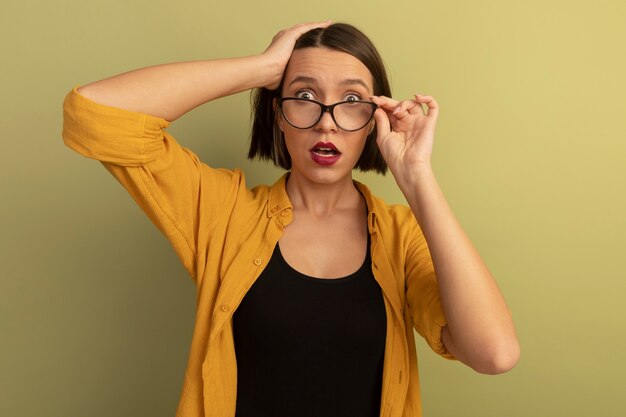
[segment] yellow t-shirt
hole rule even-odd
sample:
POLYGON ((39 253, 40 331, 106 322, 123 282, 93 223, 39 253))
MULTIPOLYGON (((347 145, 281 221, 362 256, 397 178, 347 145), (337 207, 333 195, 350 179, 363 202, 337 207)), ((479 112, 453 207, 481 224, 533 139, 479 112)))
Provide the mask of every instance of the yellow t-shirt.
MULTIPOLYGON (((196 320, 182 393, 176 417, 231 417, 235 415, 237 379, 236 361, 231 317, 248 290, 267 264, 284 229, 293 219, 293 209, 285 189, 286 173, 272 186, 262 185, 248 190, 241 170, 216 169, 201 163, 195 154, 179 145, 165 130, 169 124, 165 119, 102 105, 83 97, 74 89, 65 97, 63 137, 65 144, 83 156, 99 160, 124 187, 169 241, 196 284, 197 292, 196 320)), ((367 186, 355 181, 355 185, 365 198, 368 209, 367 221, 371 244, 372 271, 383 292, 387 321, 380 417, 417 417, 422 415, 413 327, 423 336, 434 351, 447 358, 453 358, 441 342, 441 330, 446 324, 441 306, 435 274, 427 244, 410 208, 400 205, 388 205, 373 195, 367 186)))

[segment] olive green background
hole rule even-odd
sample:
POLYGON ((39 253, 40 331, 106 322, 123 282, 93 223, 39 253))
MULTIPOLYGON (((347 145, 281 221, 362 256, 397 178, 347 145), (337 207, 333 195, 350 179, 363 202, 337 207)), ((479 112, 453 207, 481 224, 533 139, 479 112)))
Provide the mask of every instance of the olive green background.
MULTIPOLYGON (((404 1, 259 1, 63 0, 3 2, 0 7, 1 79, 0 220, 0 415, 16 417, 47 416, 173 416, 181 387, 194 319, 194 286, 166 241, 101 165, 71 152, 61 142, 62 98, 72 87, 139 67, 166 62, 247 55, 261 52, 277 30, 301 21, 331 18, 355 24, 372 38, 387 63, 395 98, 407 98, 416 92, 435 96, 441 107, 434 158, 436 173, 451 205, 496 277, 514 315, 523 355, 515 370, 497 377, 481 375, 458 363, 440 359, 417 338, 426 417, 608 417, 625 415, 626 337, 626 126, 625 83, 626 4, 622 1, 404 1)), ((249 125, 249 94, 244 93, 199 107, 172 125, 169 131, 211 165, 244 169, 251 185, 273 182, 281 172, 264 163, 246 161, 249 125)), ((389 202, 404 202, 390 174, 386 177, 356 174, 389 202)))

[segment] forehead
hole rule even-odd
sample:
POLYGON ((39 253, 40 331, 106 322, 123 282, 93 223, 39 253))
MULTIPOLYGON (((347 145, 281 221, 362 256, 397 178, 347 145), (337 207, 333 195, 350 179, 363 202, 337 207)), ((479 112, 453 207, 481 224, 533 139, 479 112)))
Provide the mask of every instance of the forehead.
POLYGON ((288 88, 293 81, 305 79, 327 88, 339 87, 348 83, 359 84, 355 82, 359 80, 365 85, 370 93, 373 92, 373 79, 371 73, 363 63, 353 56, 344 52, 324 47, 310 47, 299 49, 294 51, 285 72, 284 83, 284 88, 288 88))

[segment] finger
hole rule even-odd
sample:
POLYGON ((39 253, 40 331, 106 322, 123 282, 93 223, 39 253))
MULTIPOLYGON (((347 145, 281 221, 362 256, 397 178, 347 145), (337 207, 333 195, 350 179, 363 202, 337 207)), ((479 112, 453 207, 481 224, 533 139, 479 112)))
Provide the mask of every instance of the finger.
POLYGON ((403 117, 401 113, 400 117, 396 117, 396 115, 392 113, 398 106, 400 102, 391 98, 383 96, 372 96, 371 99, 374 103, 378 105, 380 109, 384 111, 389 119, 390 124, 392 120, 397 120, 403 117))
POLYGON ((302 22, 298 24, 297 24, 293 27, 310 26, 322 26, 331 24, 333 21, 332 19, 328 19, 324 21, 308 22, 302 22))
POLYGON ((391 98, 384 96, 372 96, 371 99, 372 101, 381 107, 391 111, 396 108, 399 104, 400 102, 391 98))
POLYGON ((414 115, 418 114, 422 116, 426 114, 425 113, 424 108, 423 108, 421 103, 420 103, 415 100, 411 100, 412 105, 407 111, 409 114, 414 115))
POLYGON ((417 113, 422 108, 416 101, 412 100, 402 100, 399 104, 392 112, 393 116, 398 119, 402 119, 410 114, 412 115, 417 113))
POLYGON ((416 102, 426 105, 428 109, 426 115, 430 118, 437 119, 439 111, 439 106, 435 99, 431 96, 420 95, 416 94, 415 97, 416 102))
POLYGON ((284 36, 286 36, 290 38, 297 39, 304 34, 309 31, 313 29, 319 28, 323 28, 327 27, 333 23, 332 19, 322 22, 308 22, 300 23, 290 27, 285 28, 280 31, 274 36, 273 41, 275 41, 284 36))
POLYGON ((300 34, 304 34, 310 30, 318 28, 323 28, 327 27, 333 23, 333 19, 331 19, 321 22, 309 22, 301 23, 292 27, 291 29, 293 29, 300 34))
POLYGON ((391 127, 389 119, 385 111, 381 108, 377 108, 374 114, 374 117, 376 125, 377 133, 377 138, 382 138, 387 136, 391 131, 391 127))
POLYGON ((379 106, 378 109, 382 110, 382 111, 388 118, 391 117, 391 113, 394 107, 390 108, 385 108, 386 104, 388 106, 390 105, 385 103, 389 100, 387 97, 381 96, 371 96, 370 98, 372 102, 373 102, 379 106))
POLYGON ((399 120, 405 117, 410 114, 415 114, 417 110, 421 110, 421 106, 414 100, 406 100, 400 101, 384 96, 372 96, 371 99, 388 113, 395 118, 399 120))

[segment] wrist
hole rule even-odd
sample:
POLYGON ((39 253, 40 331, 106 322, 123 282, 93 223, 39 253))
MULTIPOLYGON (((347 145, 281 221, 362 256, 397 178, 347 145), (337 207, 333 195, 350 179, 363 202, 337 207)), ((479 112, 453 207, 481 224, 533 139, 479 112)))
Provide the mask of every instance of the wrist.
POLYGON ((441 190, 435 176, 433 170, 428 167, 424 167, 421 169, 415 169, 405 175, 403 181, 397 181, 399 187, 412 210, 419 224, 422 225, 423 220, 423 216, 427 207, 432 207, 433 203, 440 200, 441 194, 441 190))
POLYGON ((258 64, 257 68, 261 77, 258 89, 263 87, 272 90, 277 89, 282 80, 285 67, 284 63, 278 60, 273 56, 267 53, 263 53, 256 56, 258 64))
POLYGON ((393 169, 389 167, 401 190, 408 189, 413 189, 426 181, 432 181, 436 179, 430 161, 426 162, 422 162, 409 167, 404 167, 401 169, 393 169))

